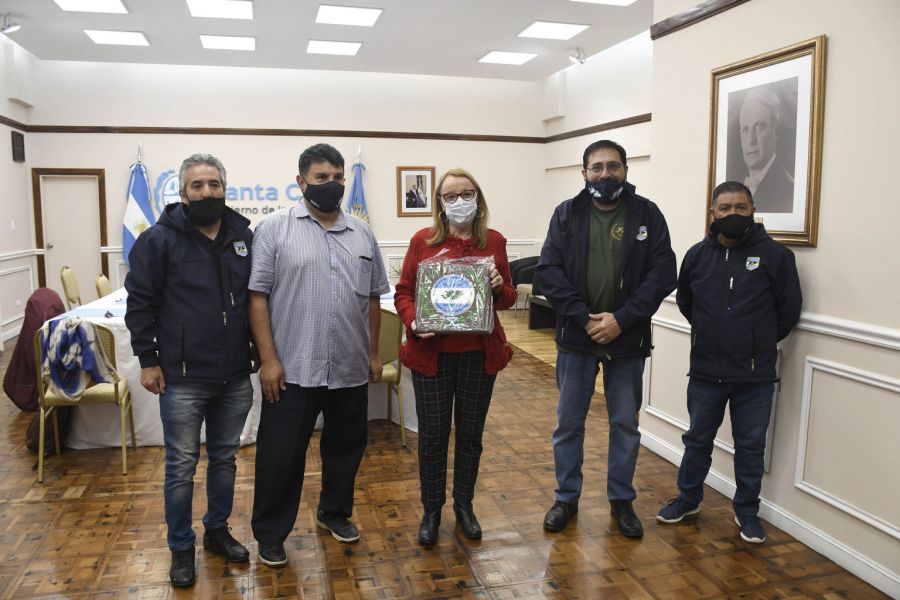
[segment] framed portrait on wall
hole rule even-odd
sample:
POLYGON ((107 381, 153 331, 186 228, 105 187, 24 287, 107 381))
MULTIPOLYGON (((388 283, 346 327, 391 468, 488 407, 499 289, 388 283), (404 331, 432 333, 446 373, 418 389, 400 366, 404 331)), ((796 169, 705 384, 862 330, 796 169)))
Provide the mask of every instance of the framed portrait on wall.
MULTIPOLYGON (((718 184, 729 180, 744 183, 752 192, 758 220, 762 221, 771 236, 782 243, 815 247, 817 243, 824 106, 824 77, 826 37, 823 35, 788 47, 718 68, 712 71, 710 145, 707 206, 711 206, 713 190, 718 184)), ((712 216, 707 210, 707 227, 712 216)))
POLYGON ((397 210, 398 217, 421 217, 430 216, 432 212, 435 178, 435 167, 419 166, 398 166, 397 171, 397 187, 398 191, 397 210))

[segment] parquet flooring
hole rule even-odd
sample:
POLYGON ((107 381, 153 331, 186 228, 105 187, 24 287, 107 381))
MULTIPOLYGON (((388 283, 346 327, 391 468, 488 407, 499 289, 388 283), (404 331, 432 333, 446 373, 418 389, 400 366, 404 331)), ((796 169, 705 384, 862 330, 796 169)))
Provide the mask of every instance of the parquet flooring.
MULTIPOLYGON (((385 421, 371 422, 368 448, 357 481, 354 519, 363 535, 359 544, 343 545, 316 529, 313 512, 321 483, 317 436, 312 442, 300 515, 286 546, 290 564, 281 570, 255 563, 256 546, 249 531, 255 449, 247 446, 239 454, 232 533, 251 548, 252 561, 241 565, 228 564, 197 546, 198 582, 192 590, 175 590, 166 582, 170 554, 166 547, 162 492, 164 465, 162 448, 129 449, 129 476, 120 475, 118 448, 65 452, 46 461, 44 485, 36 483, 35 458, 24 448, 24 431, 31 417, 4 400, 0 406, 0 554, 0 598, 136 599, 389 598, 679 598, 884 598, 879 592, 769 524, 769 541, 758 547, 742 543, 734 526, 729 500, 710 489, 698 519, 666 527, 655 522, 655 512, 675 490, 676 467, 642 448, 635 481, 640 493, 635 506, 647 529, 642 541, 627 540, 616 533, 605 496, 606 426, 602 395, 596 396, 588 422, 584 493, 576 520, 564 533, 548 534, 541 529, 542 516, 553 500, 554 474, 550 437, 555 421, 554 367, 521 349, 498 380, 484 438, 485 449, 474 506, 485 531, 481 542, 468 541, 455 530, 452 509, 445 507, 438 545, 427 550, 416 543, 419 507, 415 434, 408 436, 409 448, 400 448, 398 427, 385 421)), ((511 342, 537 355, 553 359, 552 332, 528 332, 525 320, 503 315, 511 342)), ((197 532, 205 503, 205 463, 201 461, 196 477, 194 521, 197 532)), ((0 376, 8 362, 12 343, 0 357, 0 376)))

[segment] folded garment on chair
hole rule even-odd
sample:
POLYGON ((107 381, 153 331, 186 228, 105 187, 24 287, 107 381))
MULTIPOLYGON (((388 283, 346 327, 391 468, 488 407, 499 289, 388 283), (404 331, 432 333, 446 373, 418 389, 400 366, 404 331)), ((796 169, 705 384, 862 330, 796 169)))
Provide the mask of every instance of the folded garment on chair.
POLYGON ((116 372, 105 353, 99 340, 93 323, 77 317, 69 317, 50 321, 43 326, 42 343, 42 377, 51 392, 73 401, 77 401, 91 383, 113 383, 116 378, 116 372))

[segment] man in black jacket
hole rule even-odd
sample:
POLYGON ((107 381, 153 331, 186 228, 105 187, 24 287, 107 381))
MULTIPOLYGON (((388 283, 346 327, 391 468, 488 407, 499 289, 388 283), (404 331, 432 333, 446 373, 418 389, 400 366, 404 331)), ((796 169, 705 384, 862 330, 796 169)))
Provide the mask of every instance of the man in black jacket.
POLYGON ((741 538, 750 543, 764 543, 766 534, 757 516, 766 441, 776 375, 777 343, 786 337, 799 320, 802 300, 799 280, 793 253, 770 238, 762 224, 753 223, 755 208, 750 191, 743 183, 727 181, 714 188, 712 212, 714 218, 708 237, 687 251, 678 279, 677 304, 691 326, 690 377, 687 394, 690 428, 683 436, 685 450, 678 476, 679 495, 658 512, 658 521, 671 524, 698 513, 703 496, 703 485, 711 464, 714 437, 723 420, 726 402, 729 406, 735 450, 734 461, 736 488, 733 504, 741 538))
POLYGON ((642 379, 645 360, 651 351, 650 320, 664 298, 676 287, 676 264, 665 219, 655 204, 635 193, 635 187, 626 181, 627 160, 624 148, 608 139, 589 144, 583 155, 584 189, 575 197, 560 204, 554 212, 539 261, 535 283, 556 310, 557 382, 560 393, 553 442, 557 483, 556 502, 543 519, 547 531, 561 531, 577 511, 583 480, 582 470, 585 423, 601 362, 603 366, 603 383, 609 422, 607 495, 621 534, 635 539, 643 536, 643 527, 632 506, 636 493, 632 484, 639 448, 638 414, 642 400, 642 379))
POLYGON ((232 509, 236 467, 235 460, 244 424, 252 403, 250 340, 247 311, 247 293, 252 235, 248 220, 225 206, 226 173, 220 161, 211 155, 197 154, 184 160, 179 175, 181 202, 168 205, 156 224, 139 236, 129 255, 130 271, 124 284, 128 292, 126 323, 131 334, 132 347, 141 364, 141 385, 159 397, 166 455, 164 495, 169 547, 173 554, 169 581, 178 588, 192 585, 195 579, 194 556, 195 534, 192 528, 193 477, 199 457, 201 424, 206 420, 208 509, 204 517, 203 546, 233 562, 247 561, 249 552, 229 534, 227 521, 232 509))

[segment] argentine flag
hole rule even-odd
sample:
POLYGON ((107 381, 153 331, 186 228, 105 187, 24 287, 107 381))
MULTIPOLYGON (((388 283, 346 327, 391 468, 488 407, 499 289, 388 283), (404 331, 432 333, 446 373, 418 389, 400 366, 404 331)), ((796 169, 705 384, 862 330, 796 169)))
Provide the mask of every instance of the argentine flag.
POLYGON ((365 223, 370 224, 367 210, 365 200, 362 182, 362 173, 365 168, 361 162, 358 162, 353 165, 354 179, 351 186, 349 198, 346 207, 346 211, 364 221, 365 223))
POLYGON ((149 184, 146 167, 139 161, 132 166, 128 189, 126 209, 123 221, 123 256, 127 266, 128 256, 138 236, 156 221, 152 209, 149 184))

